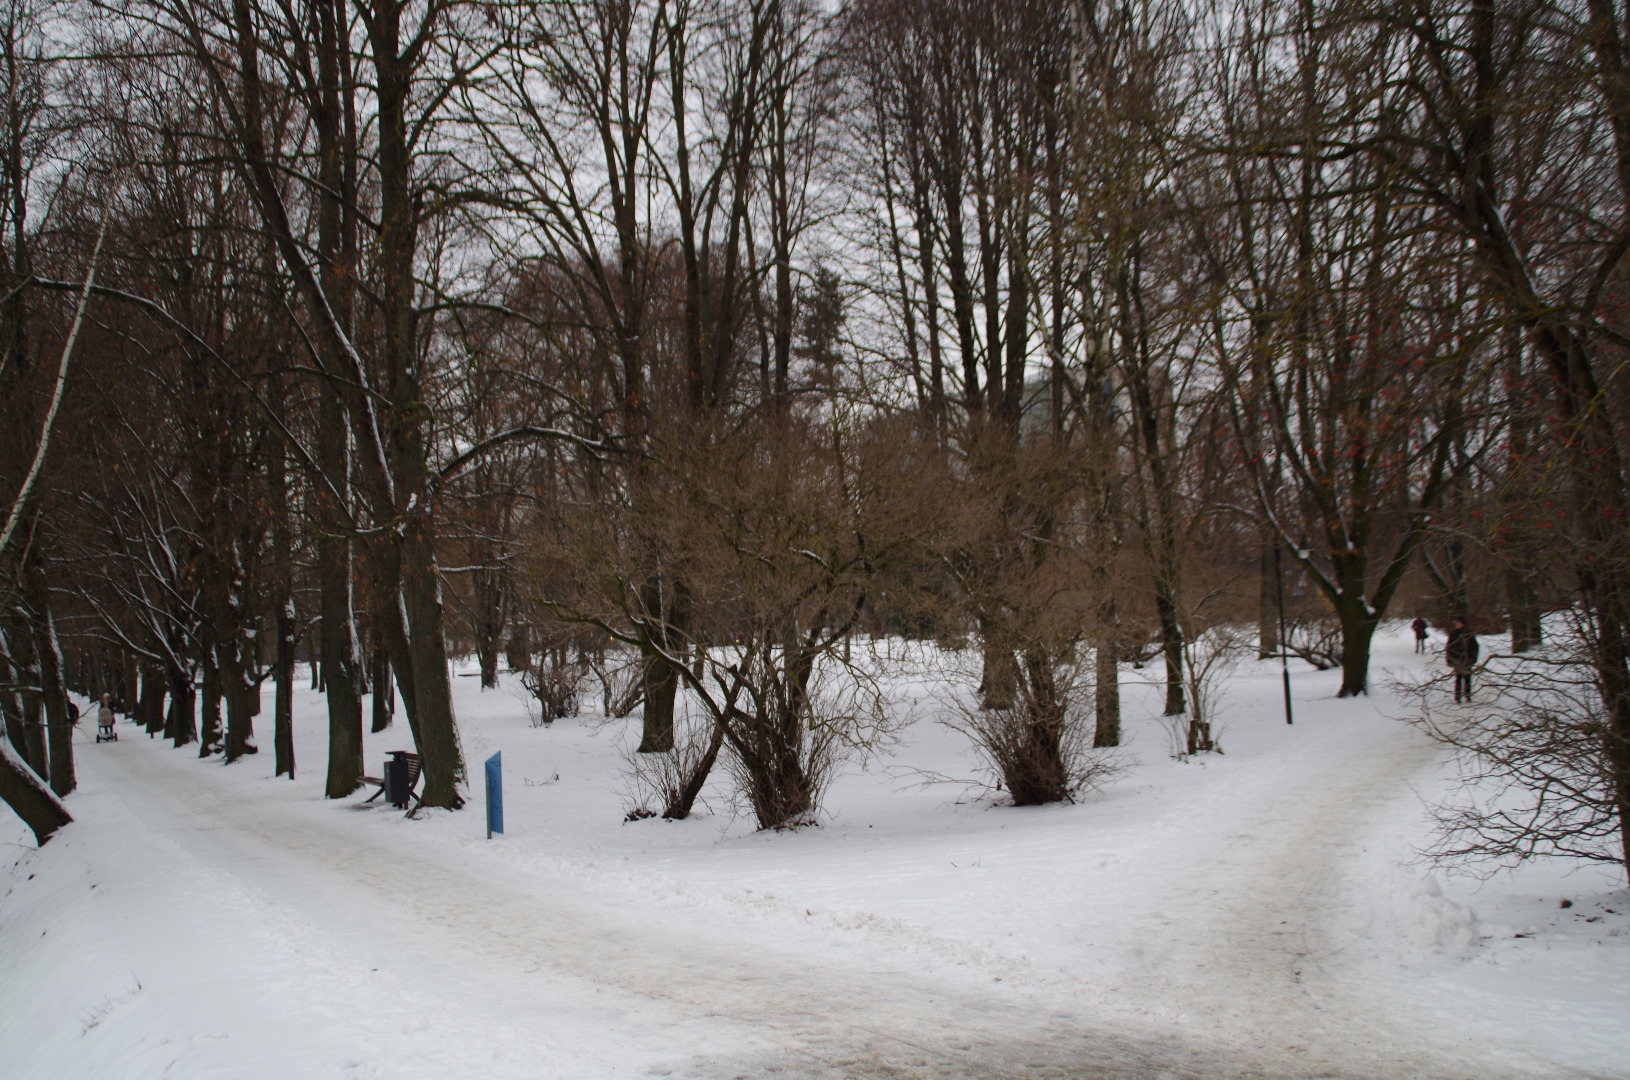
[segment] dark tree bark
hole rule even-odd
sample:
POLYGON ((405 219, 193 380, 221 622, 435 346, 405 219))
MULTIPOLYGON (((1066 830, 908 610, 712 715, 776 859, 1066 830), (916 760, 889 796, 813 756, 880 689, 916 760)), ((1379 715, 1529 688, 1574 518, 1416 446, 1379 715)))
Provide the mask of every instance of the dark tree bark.
MULTIPOLYGON (((272 586, 274 647, 272 656, 274 689, 274 775, 295 778, 295 758, 292 727, 293 688, 296 647, 296 618, 294 605, 293 532, 289 502, 288 456, 286 448, 280 445, 272 451, 267 472, 268 498, 272 519, 272 586)), ((275 418, 281 423, 286 420, 284 381, 275 377, 269 380, 267 392, 275 418)), ((275 256, 268 252, 265 260, 268 267, 275 265, 275 256)))
POLYGON ((138 720, 152 738, 164 729, 164 704, 167 692, 163 669, 151 661, 145 661, 141 667, 141 694, 138 715, 138 720))
POLYGON ((222 709, 223 690, 214 632, 207 631, 200 644, 200 656, 201 676, 199 690, 199 719, 197 736, 199 744, 199 758, 208 757, 218 749, 223 736, 222 709))
POLYGON ((41 777, 49 777, 49 762, 44 713, 40 694, 37 688, 38 670, 34 635, 25 614, 20 611, 12 611, 13 618, 8 620, 5 637, 10 650, 10 676, 25 687, 17 696, 15 721, 11 723, 14 742, 19 734, 22 741, 16 743, 29 767, 41 777))
POLYGON ((53 792, 61 799, 77 787, 74 762, 73 739, 74 723, 68 716, 66 691, 62 676, 62 660, 43 557, 35 553, 28 561, 28 600, 34 626, 43 719, 47 726, 47 739, 50 768, 49 779, 53 792))
MULTIPOLYGON (((332 336, 322 335, 317 350, 324 373, 320 379, 317 465, 323 476, 317 498, 317 552, 320 624, 318 646, 329 722, 328 759, 325 793, 329 798, 343 798, 357 789, 363 770, 360 660, 354 625, 352 543, 348 536, 353 526, 350 443, 351 417, 347 399, 355 392, 345 356, 332 336)), ((331 317, 349 333, 353 317, 353 274, 358 263, 354 230, 348 227, 355 197, 352 168, 356 150, 347 122, 352 91, 343 57, 350 44, 341 37, 348 16, 342 4, 320 0, 307 8, 316 63, 313 86, 308 86, 308 102, 317 138, 319 192, 317 196, 318 266, 331 317)))
POLYGON ((334 482, 335 490, 319 496, 317 553, 319 592, 319 646, 329 723, 328 758, 325 793, 330 798, 343 798, 359 788, 363 771, 362 707, 358 691, 359 669, 352 600, 352 563, 350 542, 343 536, 349 525, 349 511, 334 501, 348 494, 349 455, 346 450, 346 420, 337 389, 326 378, 320 390, 320 415, 327 434, 318 445, 319 466, 334 482))
POLYGON ((166 722, 165 735, 177 748, 198 741, 197 723, 197 702, 192 676, 186 671, 176 668, 171 671, 171 687, 170 706, 166 722))
POLYGON ((226 707, 225 757, 228 762, 236 761, 245 755, 257 753, 258 749, 253 740, 253 718, 260 713, 260 685, 253 676, 255 664, 252 638, 240 631, 225 647, 221 667, 223 696, 226 707))
POLYGON ((376 734, 386 730, 392 725, 395 709, 395 685, 388 653, 384 648, 382 632, 376 627, 374 634, 372 716, 371 731, 376 734))
POLYGON ((1257 659, 1264 660, 1278 656, 1282 645, 1280 641, 1278 616, 1279 606, 1279 582, 1275 572, 1275 542, 1270 538, 1263 542, 1258 561, 1258 636, 1257 659))
POLYGON ((56 831, 73 820, 64 806, 34 771, 15 754, 7 740, 0 740, 0 796, 27 825, 35 835, 37 845, 43 846, 56 831))
POLYGON ((1121 711, 1119 677, 1119 641, 1111 622, 1106 629, 1100 629, 1094 641, 1095 675, 1094 699, 1095 719, 1094 748, 1106 748, 1119 746, 1121 742, 1121 711))
POLYGON ((668 657, 679 644, 682 636, 673 629, 687 615, 677 598, 666 596, 661 582, 649 582, 643 591, 645 610, 649 613, 640 636, 643 668, 644 700, 642 715, 642 738, 638 748, 639 753, 665 753, 674 750, 674 708, 680 680, 679 666, 668 657))

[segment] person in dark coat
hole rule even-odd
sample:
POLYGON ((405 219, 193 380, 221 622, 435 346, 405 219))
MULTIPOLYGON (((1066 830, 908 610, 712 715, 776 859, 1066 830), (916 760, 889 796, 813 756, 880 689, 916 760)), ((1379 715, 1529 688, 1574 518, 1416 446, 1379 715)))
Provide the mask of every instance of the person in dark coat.
POLYGON ((1424 617, 1417 616, 1411 625, 1415 636, 1415 653, 1420 654, 1426 652, 1426 646, 1428 638, 1428 624, 1424 617))
POLYGON ((1456 616, 1449 632, 1444 656, 1454 673, 1454 700, 1457 704, 1463 700, 1470 703, 1472 690, 1472 672, 1478 660, 1480 649, 1476 636, 1469 631, 1466 618, 1456 616))

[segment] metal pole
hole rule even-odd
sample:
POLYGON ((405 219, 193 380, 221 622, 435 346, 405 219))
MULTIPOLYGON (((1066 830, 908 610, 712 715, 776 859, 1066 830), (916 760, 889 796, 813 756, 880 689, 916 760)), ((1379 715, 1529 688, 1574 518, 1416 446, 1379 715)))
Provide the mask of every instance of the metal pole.
POLYGON ((1279 640, 1285 708, 1285 721, 1287 725, 1293 724, 1293 717, 1290 678, 1288 671, 1288 641, 1286 630, 1283 597, 1282 542, 1276 540, 1274 547, 1279 629, 1279 640))

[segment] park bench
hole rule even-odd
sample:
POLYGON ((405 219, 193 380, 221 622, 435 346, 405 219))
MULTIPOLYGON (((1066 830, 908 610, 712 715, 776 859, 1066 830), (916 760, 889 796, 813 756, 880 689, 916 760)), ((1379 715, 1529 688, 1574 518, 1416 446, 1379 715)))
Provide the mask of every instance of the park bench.
POLYGON ((372 802, 383 794, 388 802, 401 809, 406 809, 410 799, 415 802, 423 802, 414 790, 421 776, 422 764, 420 755, 406 751, 391 751, 390 760, 384 763, 384 777, 361 776, 363 783, 376 785, 378 789, 363 802, 372 802))

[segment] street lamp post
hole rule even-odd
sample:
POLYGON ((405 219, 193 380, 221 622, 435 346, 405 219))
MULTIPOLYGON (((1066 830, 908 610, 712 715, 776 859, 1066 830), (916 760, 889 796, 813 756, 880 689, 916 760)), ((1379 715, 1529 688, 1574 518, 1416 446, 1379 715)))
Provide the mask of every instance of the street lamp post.
POLYGON ((1282 564, 1282 542, 1276 541, 1274 549, 1278 612, 1279 640, 1284 698, 1285 720, 1287 725, 1293 724, 1293 716, 1290 677, 1288 671, 1288 639, 1286 633, 1282 564))

